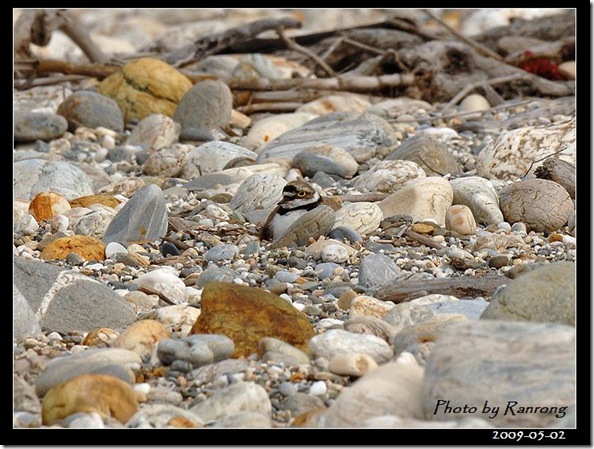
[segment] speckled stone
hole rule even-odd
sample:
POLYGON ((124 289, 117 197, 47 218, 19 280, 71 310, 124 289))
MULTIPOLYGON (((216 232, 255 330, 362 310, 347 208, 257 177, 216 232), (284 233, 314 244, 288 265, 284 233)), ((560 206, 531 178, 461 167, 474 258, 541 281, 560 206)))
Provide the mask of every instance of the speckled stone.
POLYGON ((126 145, 139 146, 145 149, 151 149, 156 151, 169 146, 175 143, 180 133, 179 125, 176 125, 174 121, 168 116, 161 114, 151 114, 140 121, 132 130, 126 141, 126 145))
POLYGON ((233 99, 231 91, 227 85, 223 82, 218 80, 205 80, 197 83, 184 94, 176 108, 173 116, 173 120, 181 124, 182 129, 192 127, 210 130, 217 127, 228 125, 231 119, 231 114, 233 103, 233 99))
POLYGON ((438 139, 425 133, 421 133, 407 138, 401 145, 396 147, 392 152, 385 157, 385 160, 406 160, 414 162, 420 166, 428 176, 442 176, 449 173, 456 174, 462 171, 460 166, 445 144, 438 139))

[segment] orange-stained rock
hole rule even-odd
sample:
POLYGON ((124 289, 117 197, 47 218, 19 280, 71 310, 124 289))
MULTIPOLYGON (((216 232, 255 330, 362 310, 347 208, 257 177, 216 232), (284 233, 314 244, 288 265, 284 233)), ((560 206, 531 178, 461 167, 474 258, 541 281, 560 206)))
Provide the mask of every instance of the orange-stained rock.
POLYGON ((142 356, 151 353, 154 345, 162 339, 170 337, 170 333, 161 322, 154 320, 148 319, 135 322, 120 334, 118 338, 112 344, 113 347, 128 349, 142 356))
POLYGON ((67 199, 61 195, 53 192, 42 192, 35 196, 29 205, 29 213, 34 216, 38 222, 51 219, 56 215, 61 214, 66 211, 71 209, 71 205, 67 199))
POLYGON ((114 208, 119 205, 120 202, 114 196, 106 194, 95 194, 77 198, 70 201, 70 205, 72 208, 79 207, 88 207, 93 204, 100 204, 114 208))
POLYGON ((97 328, 90 331, 88 333, 85 337, 82 342, 83 345, 90 346, 106 347, 111 345, 113 342, 119 335, 117 332, 112 329, 102 327, 104 328, 97 328))
POLYGON ((49 390, 42 400, 42 421, 44 425, 51 425, 60 421, 66 417, 77 412, 90 413, 95 412, 104 417, 112 417, 123 423, 127 422, 138 409, 138 403, 135 392, 129 384, 113 376, 100 374, 84 374, 73 378, 49 390))
POLYGON ((278 296, 259 288, 242 286, 231 283, 212 281, 204 287, 201 298, 201 313, 191 329, 190 334, 223 334, 234 340, 235 350, 231 357, 248 356, 253 353, 258 353, 258 342, 265 337, 275 337, 308 353, 308 340, 315 335, 313 328, 306 315, 296 309, 290 304, 278 296))
POLYGON ((57 259, 64 260, 69 254, 73 252, 79 255, 88 261, 103 261, 105 258, 105 249, 106 245, 101 241, 93 237, 81 235, 73 235, 59 238, 47 244, 39 256, 43 260, 48 260, 57 259))
POLYGON ((153 113, 159 113, 171 117, 183 95, 192 87, 192 82, 172 66, 160 60, 152 58, 141 58, 128 63, 119 71, 106 78, 99 84, 98 91, 116 101, 123 112, 125 123, 135 119, 141 119, 153 113))

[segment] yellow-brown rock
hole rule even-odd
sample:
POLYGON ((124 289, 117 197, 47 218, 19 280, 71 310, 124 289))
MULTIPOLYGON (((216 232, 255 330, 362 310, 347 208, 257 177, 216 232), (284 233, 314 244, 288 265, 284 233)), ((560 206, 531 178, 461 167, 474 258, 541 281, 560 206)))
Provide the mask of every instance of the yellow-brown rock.
POLYGON ((171 117, 183 95, 192 87, 192 82, 172 66, 160 60, 152 58, 140 58, 127 64, 119 71, 104 79, 99 85, 98 92, 116 101, 123 113, 125 122, 135 119, 139 120, 153 113, 158 113, 171 117))
POLYGON ((95 194, 77 198, 70 201, 70 205, 72 208, 79 207, 88 207, 94 204, 99 204, 114 208, 120 204, 119 200, 112 195, 104 194, 95 194))
POLYGON ((66 417, 77 412, 90 413, 95 412, 104 418, 111 417, 123 423, 127 422, 138 409, 138 403, 135 392, 129 384, 113 376, 100 374, 84 374, 73 378, 49 390, 42 400, 42 421, 44 425, 51 425, 57 423, 66 417))
POLYGON ((88 261, 103 261, 105 258, 105 243, 97 239, 90 236, 78 235, 73 235, 59 238, 47 244, 39 256, 43 260, 51 260, 55 259, 64 260, 71 253, 75 253, 88 261))
POLYGON ((56 215, 61 214, 71 209, 71 206, 66 198, 59 194, 52 192, 43 192, 36 195, 31 202, 28 209, 29 213, 34 216, 38 222, 51 219, 56 215))
POLYGON ((315 335, 313 328, 306 315, 296 309, 290 304, 278 296, 259 288, 242 286, 231 283, 212 281, 205 286, 201 298, 201 313, 191 329, 190 334, 219 334, 226 335, 234 341, 235 351, 231 357, 249 356, 254 353, 258 353, 258 342, 265 337, 275 337, 308 353, 308 340, 315 335))
POLYGON ((155 344, 162 339, 170 337, 170 333, 161 322, 154 320, 149 319, 136 322, 120 333, 119 337, 114 342, 111 346, 130 350, 142 356, 151 353, 155 344))

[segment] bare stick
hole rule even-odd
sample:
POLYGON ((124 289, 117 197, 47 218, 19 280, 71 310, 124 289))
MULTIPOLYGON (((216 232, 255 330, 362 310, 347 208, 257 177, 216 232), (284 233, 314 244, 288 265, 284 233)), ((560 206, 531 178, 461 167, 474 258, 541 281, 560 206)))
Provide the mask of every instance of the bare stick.
POLYGON ((436 241, 432 239, 409 229, 408 229, 403 233, 407 236, 413 239, 426 246, 437 249, 444 249, 447 247, 436 241))
POLYGON ((29 88, 41 86, 45 86, 57 84, 64 82, 79 81, 88 77, 80 75, 64 75, 62 76, 58 76, 42 78, 32 79, 23 80, 20 82, 15 81, 14 87, 19 90, 29 89, 29 88))
POLYGON ((344 202, 376 202, 381 201, 386 198, 390 194, 375 193, 373 194, 353 194, 339 195, 340 199, 344 202))
POLYGON ((91 62, 102 63, 107 63, 110 58, 102 52, 100 48, 95 44, 86 30, 79 24, 74 15, 72 15, 69 11, 64 10, 58 11, 57 16, 61 19, 59 29, 65 33, 70 39, 78 45, 91 62))
POLYGON ((452 106, 456 104, 469 93, 477 87, 481 87, 487 85, 492 85, 501 84, 507 82, 519 80, 528 80, 531 78, 528 73, 516 73, 511 75, 495 78, 474 83, 467 86, 451 99, 442 110, 442 114, 449 110, 452 106))
POLYGON ((305 103, 299 102, 263 102, 261 103, 255 103, 249 104, 245 106, 240 106, 236 107, 236 110, 244 114, 253 114, 253 113, 266 111, 267 112, 293 112, 305 103))
POLYGON ((336 77, 337 73, 327 64, 323 60, 313 53, 306 48, 298 44, 294 41, 287 37, 284 31, 283 27, 279 27, 275 30, 279 36, 283 41, 289 49, 293 50, 306 56, 313 61, 319 66, 330 76, 336 77))
POLYGON ((457 38, 473 48, 478 52, 484 56, 491 57, 497 60, 502 61, 503 59, 500 55, 488 48, 480 44, 473 40, 462 35, 448 25, 435 15, 428 9, 423 9, 424 12, 441 25, 449 32, 457 38))

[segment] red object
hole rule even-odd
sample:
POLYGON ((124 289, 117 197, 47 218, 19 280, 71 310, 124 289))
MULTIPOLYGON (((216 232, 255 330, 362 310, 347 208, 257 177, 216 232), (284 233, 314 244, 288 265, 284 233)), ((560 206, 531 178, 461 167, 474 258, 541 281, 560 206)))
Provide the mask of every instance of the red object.
POLYGON ((531 51, 528 50, 524 52, 524 59, 517 64, 518 67, 526 71, 550 80, 556 81, 559 80, 566 80, 567 78, 559 71, 558 64, 549 58, 545 57, 534 57, 531 51))

